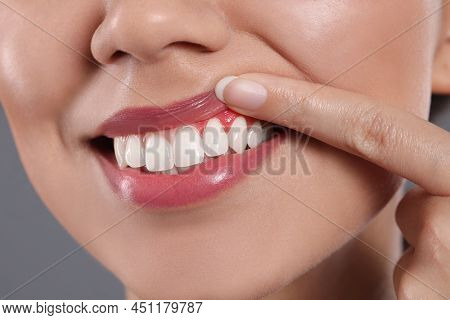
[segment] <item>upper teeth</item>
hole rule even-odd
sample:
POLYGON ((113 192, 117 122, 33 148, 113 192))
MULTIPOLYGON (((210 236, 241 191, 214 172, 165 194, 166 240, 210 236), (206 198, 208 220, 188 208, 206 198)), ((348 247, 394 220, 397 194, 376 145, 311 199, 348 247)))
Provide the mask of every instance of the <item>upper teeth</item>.
POLYGON ((175 136, 174 142, 175 166, 179 168, 183 168, 198 164, 204 161, 204 152, 202 140, 200 134, 197 129, 191 126, 186 126, 177 130, 175 136))
POLYGON ((125 151, 125 158, 127 165, 133 168, 137 168, 142 167, 145 163, 145 159, 142 144, 140 137, 136 135, 132 135, 127 138, 127 141, 125 151))
POLYGON ((229 146, 237 153, 242 153, 246 149, 248 137, 247 136, 248 133, 247 128, 247 123, 244 117, 237 117, 231 126, 228 136, 229 146))
POLYGON ((214 119, 209 120, 204 130, 203 135, 203 140, 205 152, 207 156, 212 157, 221 155, 225 154, 228 150, 229 146, 228 137, 221 123, 217 118, 212 118, 214 119))
POLYGON ((145 166, 148 171, 153 172, 160 172, 173 174, 178 172, 177 168, 186 168, 201 163, 205 160, 205 156, 212 157, 223 155, 228 153, 230 148, 237 153, 241 153, 248 147, 255 148, 266 139, 267 134, 267 130, 263 129, 259 121, 255 121, 251 127, 247 130, 247 123, 244 117, 237 117, 232 124, 227 135, 219 119, 215 118, 210 119, 206 125, 202 137, 196 127, 192 126, 186 126, 176 129, 174 133, 170 135, 172 139, 168 139, 164 132, 154 132, 146 134, 143 139, 137 135, 133 135, 125 137, 118 137, 114 138, 114 149, 119 168, 124 168, 128 166, 134 168, 139 168, 145 166))
POLYGON ((114 147, 116 159, 120 168, 125 168, 127 165, 125 158, 126 138, 124 137, 116 137, 114 140, 114 147))
POLYGON ((248 130, 247 141, 247 143, 250 148, 254 148, 260 144, 262 142, 264 133, 263 134, 263 129, 260 122, 256 121, 248 130))
POLYGON ((171 145, 162 134, 156 133, 151 133, 146 136, 145 151, 145 158, 146 166, 147 170, 151 172, 155 172, 171 170, 174 166, 174 157, 171 145))

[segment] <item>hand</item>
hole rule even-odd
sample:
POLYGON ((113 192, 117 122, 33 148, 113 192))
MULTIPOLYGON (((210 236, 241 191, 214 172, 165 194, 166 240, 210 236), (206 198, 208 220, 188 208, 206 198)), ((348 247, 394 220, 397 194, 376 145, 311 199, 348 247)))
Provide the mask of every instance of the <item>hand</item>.
POLYGON ((216 87, 216 95, 233 109, 240 113, 271 122, 302 132, 308 128, 313 128, 313 132, 308 132, 311 136, 328 144, 365 159, 389 171, 409 179, 421 187, 412 190, 403 198, 397 210, 396 216, 398 224, 405 238, 411 245, 397 264, 394 274, 394 281, 397 297, 401 299, 450 299, 450 133, 406 111, 377 102, 368 97, 338 89, 313 83, 265 74, 246 74, 238 78, 230 77, 223 79, 216 87))

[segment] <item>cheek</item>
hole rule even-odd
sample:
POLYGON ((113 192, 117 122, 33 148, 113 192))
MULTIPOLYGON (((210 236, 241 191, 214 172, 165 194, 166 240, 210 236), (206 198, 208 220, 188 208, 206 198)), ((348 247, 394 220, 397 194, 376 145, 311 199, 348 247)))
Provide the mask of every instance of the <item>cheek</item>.
POLYGON ((431 69, 437 32, 439 25, 439 15, 434 15, 412 28, 411 27, 441 5, 441 1, 401 0, 361 1, 302 1, 288 0, 281 3, 266 0, 264 5, 256 6, 265 10, 256 10, 255 19, 252 19, 252 26, 280 52, 299 68, 309 75, 316 82, 325 83, 330 82, 334 86, 373 96, 381 100, 407 109, 421 116, 426 116, 429 102, 431 69), (277 21, 269 25, 267 21, 277 21))
POLYGON ((78 1, 69 9, 70 1, 38 0, 34 1, 15 0, 5 2, 27 18, 27 19, 0 5, 0 29, 7 31, 0 34, 0 98, 11 127, 17 147, 28 175, 38 192, 48 205, 50 201, 63 201, 57 197, 58 191, 52 192, 51 185, 60 185, 65 173, 63 164, 71 161, 63 143, 60 118, 71 108, 74 98, 80 94, 95 68, 81 56, 89 56, 89 38, 99 11, 91 6, 99 1, 78 1), (54 174, 47 174, 50 165, 54 174), (57 176, 61 180, 55 181, 57 176), (88 11, 89 6, 93 11, 88 11))
POLYGON ((92 67, 83 56, 89 57, 89 36, 95 20, 92 12, 88 13, 82 3, 77 7, 68 12, 67 5, 53 1, 47 2, 38 1, 31 3, 20 1, 9 1, 11 6, 23 16, 5 7, 0 10, 1 23, 0 28, 8 31, 1 34, 0 39, 0 97, 8 115, 15 122, 12 127, 17 127, 22 120, 33 119, 32 123, 26 123, 27 127, 41 120, 48 120, 55 117, 63 110, 69 106, 69 102, 78 91, 82 89, 81 85, 86 81, 92 67), (77 17, 83 17, 82 21, 76 21, 77 17))

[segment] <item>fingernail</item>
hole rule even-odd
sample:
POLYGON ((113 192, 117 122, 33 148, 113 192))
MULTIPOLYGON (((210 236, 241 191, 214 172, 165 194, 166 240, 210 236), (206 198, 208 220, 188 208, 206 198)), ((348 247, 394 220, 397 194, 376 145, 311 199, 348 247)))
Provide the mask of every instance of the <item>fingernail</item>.
POLYGON ((263 106, 267 100, 268 94, 265 87, 253 81, 247 79, 230 76, 224 78, 217 83, 215 91, 217 98, 223 102, 235 107, 242 109, 252 110, 256 110, 263 106))

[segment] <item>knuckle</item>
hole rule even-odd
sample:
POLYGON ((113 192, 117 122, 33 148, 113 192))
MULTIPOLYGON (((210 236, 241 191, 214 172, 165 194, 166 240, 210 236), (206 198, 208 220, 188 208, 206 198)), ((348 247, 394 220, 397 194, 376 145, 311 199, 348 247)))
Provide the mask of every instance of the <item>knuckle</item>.
POLYGON ((349 148, 354 151, 359 155, 371 158, 376 155, 381 156, 387 156, 390 152, 390 151, 395 149, 398 142, 400 133, 387 114, 382 109, 375 105, 368 108, 363 106, 357 106, 354 108, 355 112, 348 117, 349 123, 344 127, 346 128, 343 133, 343 138, 349 148))
POLYGON ((303 106, 311 103, 311 99, 306 96, 296 94, 295 90, 288 88, 277 88, 275 94, 278 96, 282 97, 282 101, 286 101, 286 105, 284 109, 285 114, 282 121, 281 125, 296 130, 301 131, 306 127, 305 118, 305 112, 309 109, 303 106))

